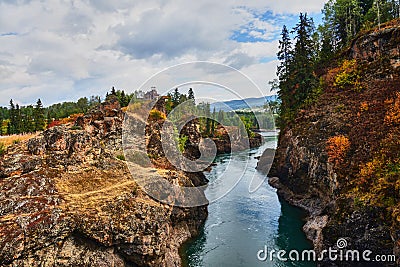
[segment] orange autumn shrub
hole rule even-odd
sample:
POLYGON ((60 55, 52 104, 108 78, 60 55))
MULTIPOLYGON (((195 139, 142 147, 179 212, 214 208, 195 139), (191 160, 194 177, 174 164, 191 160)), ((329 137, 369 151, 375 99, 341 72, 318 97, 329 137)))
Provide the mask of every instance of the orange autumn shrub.
POLYGON ((392 125, 400 124, 400 92, 396 92, 396 98, 394 99, 390 99, 385 101, 385 104, 389 106, 389 108, 387 112, 384 120, 385 124, 392 125))
POLYGON ((338 135, 340 136, 335 136, 328 139, 326 145, 326 149, 328 156, 328 162, 332 163, 335 165, 341 164, 344 160, 347 153, 350 147, 350 142, 347 137, 346 137, 342 135, 338 135))

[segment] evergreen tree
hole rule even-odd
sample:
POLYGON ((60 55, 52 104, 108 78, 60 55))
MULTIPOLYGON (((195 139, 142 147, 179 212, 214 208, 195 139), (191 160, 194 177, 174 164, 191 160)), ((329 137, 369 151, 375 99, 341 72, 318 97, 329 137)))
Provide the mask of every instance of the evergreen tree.
POLYGON ((190 99, 195 100, 194 93, 192 88, 189 88, 188 93, 188 99, 190 99))
POLYGON ((23 124, 21 112, 19 104, 16 104, 15 107, 15 126, 14 133, 16 134, 20 134, 22 131, 22 122, 23 124))
POLYGON ((125 93, 123 89, 120 94, 120 103, 121 107, 123 107, 128 106, 129 102, 127 102, 126 94, 125 93))
POLYGON ((78 108, 80 113, 86 113, 89 107, 89 100, 85 97, 83 97, 79 99, 78 100, 76 104, 77 108, 78 108))
POLYGON ((293 53, 291 45, 291 40, 286 25, 284 25, 281 34, 282 38, 279 42, 279 50, 277 54, 277 57, 280 62, 280 66, 279 64, 277 71, 277 74, 280 80, 281 81, 285 81, 288 79, 289 71, 289 67, 292 60, 292 53, 293 53))
POLYGON ((10 116, 10 120, 8 124, 7 133, 10 134, 15 134, 16 119, 15 116, 16 112, 15 111, 15 106, 12 99, 10 101, 9 110, 10 116))
POLYGON ((308 19, 307 14, 300 13, 299 22, 293 30, 296 34, 295 39, 296 41, 293 53, 293 61, 291 64, 291 75, 290 79, 293 79, 294 85, 291 89, 293 90, 291 95, 293 95, 295 102, 293 107, 296 109, 300 106, 307 97, 311 89, 316 86, 316 79, 313 72, 315 56, 314 47, 315 45, 312 37, 314 32, 314 25, 312 19, 308 19))
POLYGON ((175 88, 175 89, 172 95, 172 99, 170 100, 172 100, 173 108, 174 108, 179 105, 180 101, 181 95, 179 92, 178 88, 175 88))
POLYGON ((1 113, 0 118, 0 135, 3 135, 3 124, 4 118, 3 120, 3 116, 1 113))
POLYGON ((185 94, 180 94, 179 99, 179 104, 182 103, 186 102, 188 99, 187 95, 185 94))
POLYGON ((216 111, 214 106, 213 110, 211 124, 211 134, 213 137, 215 133, 216 123, 215 118, 216 120, 216 111))
POLYGON ((22 123, 22 127, 21 131, 24 133, 34 132, 34 128, 33 117, 34 110, 32 105, 30 105, 21 109, 22 123))
POLYGON ((111 95, 116 95, 116 91, 114 87, 114 85, 111 89, 111 95))
POLYGON ((47 117, 46 121, 47 125, 50 125, 53 121, 53 119, 50 111, 47 112, 47 117))
POLYGON ((44 129, 45 125, 45 120, 44 111, 42 103, 40 99, 38 99, 38 100, 35 107, 34 116, 34 127, 35 131, 41 131, 44 129))
MULTIPOLYGON (((315 62, 317 55, 316 50, 318 46, 315 42, 316 36, 313 21, 307 17, 307 14, 300 13, 299 21, 292 31, 295 35, 294 39, 295 43, 293 48, 287 27, 283 27, 282 34, 282 38, 279 44, 279 51, 277 55, 280 62, 277 71, 277 75, 279 79, 279 86, 278 96, 281 100, 280 111, 280 118, 283 123, 291 120, 300 106, 303 105, 309 94, 316 85, 316 79, 313 71, 315 62)), ((276 82, 272 81, 271 85, 276 89, 276 82)))
POLYGON ((293 104, 293 98, 291 95, 291 88, 289 76, 290 76, 290 66, 292 62, 293 54, 291 40, 286 26, 284 24, 281 34, 282 38, 279 42, 279 50, 277 54, 278 59, 280 63, 277 69, 277 75, 279 79, 279 85, 270 83, 273 87, 270 89, 275 90, 278 86, 278 95, 282 102, 282 115, 288 112, 293 104))

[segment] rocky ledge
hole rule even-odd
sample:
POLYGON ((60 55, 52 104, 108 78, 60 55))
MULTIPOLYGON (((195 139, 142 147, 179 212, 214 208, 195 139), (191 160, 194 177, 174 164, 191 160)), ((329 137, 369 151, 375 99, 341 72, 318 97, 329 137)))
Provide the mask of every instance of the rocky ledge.
MULTIPOLYGON (((178 250, 182 243, 195 235, 207 216, 207 207, 179 208, 162 204, 149 197, 139 188, 127 167, 122 154, 121 138, 123 114, 117 101, 112 98, 98 108, 77 119, 75 127, 71 128, 59 126, 46 130, 34 138, 9 147, 7 153, 0 158, 0 266, 164 266, 181 266, 178 250)), ((206 184, 206 179, 200 174, 189 174, 176 170, 167 170, 155 169, 167 178, 171 177, 187 185, 206 184)))
POLYGON ((251 137, 243 136, 240 132, 239 127, 233 126, 219 126, 216 130, 216 137, 212 138, 212 139, 216 146, 218 154, 222 154, 229 153, 237 151, 242 151, 249 148, 253 148, 258 147, 262 145, 262 136, 257 133, 252 133, 255 135, 251 137))

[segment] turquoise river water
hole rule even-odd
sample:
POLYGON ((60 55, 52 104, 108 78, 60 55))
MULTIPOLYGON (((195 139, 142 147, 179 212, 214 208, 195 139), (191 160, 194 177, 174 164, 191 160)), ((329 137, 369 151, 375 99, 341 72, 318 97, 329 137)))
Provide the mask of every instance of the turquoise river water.
MULTIPOLYGON (((259 251, 267 249, 269 254, 272 250, 284 250, 289 251, 293 249, 300 251, 307 249, 312 249, 311 243, 307 240, 301 229, 304 223, 304 213, 299 209, 291 206, 277 196, 276 191, 265 181, 255 193, 249 193, 249 185, 254 176, 265 177, 255 169, 257 162, 256 156, 260 156, 266 148, 275 148, 277 144, 277 133, 263 133, 265 142, 261 147, 237 153, 218 156, 216 160, 217 165, 213 167, 212 172, 206 173, 208 180, 213 181, 222 175, 243 173, 243 177, 231 191, 223 197, 208 206, 209 216, 197 238, 188 242, 183 247, 181 253, 183 257, 184 265, 191 267, 225 267, 290 266, 299 266, 306 267, 316 265, 310 262, 301 262, 279 261, 276 257, 270 262, 269 257, 265 260, 260 260, 257 255, 259 251)), ((265 254, 260 253, 261 259, 265 254)))

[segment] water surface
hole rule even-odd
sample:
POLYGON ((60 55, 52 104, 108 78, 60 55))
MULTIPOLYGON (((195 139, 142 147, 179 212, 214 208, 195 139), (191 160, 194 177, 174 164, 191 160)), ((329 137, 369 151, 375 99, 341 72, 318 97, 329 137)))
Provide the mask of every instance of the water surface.
MULTIPOLYGON (((285 249, 289 251, 293 249, 301 250, 313 248, 301 230, 305 214, 299 209, 291 206, 277 197, 276 190, 269 186, 266 180, 256 192, 249 194, 249 185, 254 177, 261 179, 265 176, 256 170, 257 161, 254 157, 261 155, 266 148, 275 148, 277 144, 277 138, 276 133, 263 133, 265 141, 264 145, 259 148, 232 154, 218 156, 216 160, 217 164, 210 173, 206 173, 208 180, 213 181, 219 178, 227 179, 243 172, 243 177, 238 183, 228 194, 208 206, 209 216, 199 236, 186 244, 183 248, 183 254, 185 265, 192 267, 215 267, 227 266, 231 267, 274 266, 315 266, 313 263, 299 262, 260 261, 257 257, 257 252, 266 246, 271 250, 285 249)), ((215 194, 215 190, 206 190, 206 196, 213 198, 207 194, 215 194)))

